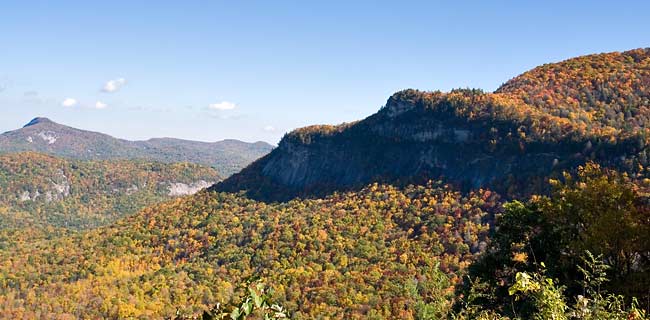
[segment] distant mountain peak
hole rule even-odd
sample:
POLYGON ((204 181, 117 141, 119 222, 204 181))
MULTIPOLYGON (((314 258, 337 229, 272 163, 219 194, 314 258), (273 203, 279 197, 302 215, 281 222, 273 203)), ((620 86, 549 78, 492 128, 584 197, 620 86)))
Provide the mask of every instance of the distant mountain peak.
POLYGON ((28 151, 38 152, 71 159, 94 160, 132 159, 154 161, 166 163, 185 162, 200 164, 215 167, 222 175, 227 176, 238 171, 260 157, 270 152, 273 146, 263 143, 248 143, 235 140, 211 142, 212 143, 169 138, 158 138, 145 141, 132 141, 113 137, 103 133, 79 129, 55 122, 45 117, 36 117, 19 129, 0 133, 0 154, 28 151))
POLYGON ((33 119, 28 123, 23 127, 35 126, 33 125, 44 124, 54 124, 54 122, 48 118, 44 117, 37 117, 33 119))

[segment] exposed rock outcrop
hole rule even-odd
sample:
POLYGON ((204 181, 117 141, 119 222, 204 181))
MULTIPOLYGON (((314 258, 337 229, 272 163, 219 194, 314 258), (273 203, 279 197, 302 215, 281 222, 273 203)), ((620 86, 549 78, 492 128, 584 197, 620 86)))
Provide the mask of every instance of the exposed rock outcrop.
POLYGON ((646 111, 650 85, 650 49, 640 49, 627 52, 587 56, 537 68, 511 81, 494 93, 486 93, 480 90, 455 90, 449 93, 404 90, 393 95, 379 112, 359 122, 337 126, 313 126, 296 130, 286 135, 275 150, 232 177, 214 186, 211 190, 235 192, 243 190, 253 197, 268 200, 286 200, 296 196, 312 196, 361 186, 376 181, 398 184, 423 182, 429 179, 442 179, 463 189, 489 187, 510 196, 545 191, 545 179, 564 170, 571 170, 589 160, 612 166, 636 176, 647 174, 642 169, 650 165, 646 151, 650 134, 650 122, 646 111), (604 76, 629 81, 618 84, 599 84, 604 76), (588 93, 591 102, 577 102, 582 93, 588 93), (550 104, 551 93, 557 106, 550 104), (534 92, 537 96, 529 96, 526 92, 534 92))
POLYGON ((189 184, 183 183, 170 183, 169 187, 169 191, 168 196, 180 196, 191 195, 196 193, 204 189, 209 187, 215 183, 213 182, 209 182, 202 180, 189 184))

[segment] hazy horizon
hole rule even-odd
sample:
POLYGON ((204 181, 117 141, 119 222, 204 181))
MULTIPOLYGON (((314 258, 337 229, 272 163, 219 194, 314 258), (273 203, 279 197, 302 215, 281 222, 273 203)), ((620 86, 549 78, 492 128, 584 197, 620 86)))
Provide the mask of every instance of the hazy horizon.
POLYGON ((228 140, 237 140, 250 143, 264 142, 274 146, 278 143, 272 143, 262 140, 249 141, 231 138, 227 138, 210 141, 205 140, 189 139, 178 138, 171 136, 154 136, 142 139, 132 139, 124 138, 103 132, 95 130, 92 128, 72 127, 72 126, 60 122, 55 119, 43 116, 37 116, 30 119, 19 125, 15 128, 7 130, 1 131, 0 130, 0 134, 2 134, 13 131, 18 130, 25 127, 33 121, 37 119, 47 119, 51 121, 60 125, 66 126, 86 131, 95 132, 106 134, 119 139, 131 141, 144 141, 154 139, 159 139, 164 138, 186 140, 191 141, 211 143, 223 141, 228 140))

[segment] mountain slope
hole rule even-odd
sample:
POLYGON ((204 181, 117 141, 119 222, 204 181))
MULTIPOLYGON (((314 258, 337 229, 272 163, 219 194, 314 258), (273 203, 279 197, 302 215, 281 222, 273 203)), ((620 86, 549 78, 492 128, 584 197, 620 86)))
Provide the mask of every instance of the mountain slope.
POLYGON ((514 96, 544 112, 557 116, 568 118, 592 127, 610 127, 627 130, 637 127, 647 128, 650 116, 650 62, 648 58, 650 49, 635 49, 627 52, 589 55, 551 64, 546 64, 529 71, 505 83, 495 92, 514 96))
POLYGON ((30 152, 0 155, 0 228, 43 226, 65 227, 75 229, 89 228, 108 224, 124 216, 135 213, 145 207, 178 196, 191 194, 221 179, 216 170, 211 168, 189 163, 165 164, 131 160, 91 161, 70 160, 30 152))
POLYGON ((269 205, 232 194, 203 192, 154 206, 109 226, 80 233, 53 237, 33 230, 0 231, 0 306, 4 306, 1 318, 13 318, 168 319, 178 314, 190 316, 220 302, 224 304, 238 295, 238 283, 257 275, 275 289, 272 299, 291 310, 292 319, 413 319, 416 312, 430 304, 448 311, 452 284, 459 280, 456 271, 464 269, 485 248, 491 219, 500 209, 497 195, 486 190, 464 196, 437 184, 401 189, 374 184, 358 192, 333 195, 325 199, 297 201, 269 205))
POLYGON ((246 191, 251 196, 267 200, 286 200, 292 197, 318 195, 341 189, 356 188, 373 181, 383 181, 393 183, 418 182, 439 178, 465 189, 471 188, 490 187, 511 196, 543 191, 545 178, 564 169, 572 169, 590 159, 623 170, 640 177, 647 176, 648 156, 646 152, 650 126, 650 114, 647 109, 650 89, 650 49, 638 49, 626 52, 586 56, 536 68, 510 81, 493 93, 485 93, 479 90, 455 90, 449 93, 407 90, 394 94, 379 112, 358 122, 336 126, 315 126, 299 129, 286 135, 277 148, 245 169, 211 189, 219 191, 246 191))
POLYGON ((213 166, 226 176, 238 171, 246 165, 270 151, 273 147, 265 142, 247 143, 235 140, 227 140, 211 143, 166 138, 152 139, 145 141, 129 141, 115 138, 105 134, 77 129, 58 124, 46 118, 35 118, 22 128, 0 135, 0 152, 5 153, 25 151, 34 151, 68 158, 86 160, 131 159, 143 159, 152 161, 173 162, 190 162, 205 165, 213 166))

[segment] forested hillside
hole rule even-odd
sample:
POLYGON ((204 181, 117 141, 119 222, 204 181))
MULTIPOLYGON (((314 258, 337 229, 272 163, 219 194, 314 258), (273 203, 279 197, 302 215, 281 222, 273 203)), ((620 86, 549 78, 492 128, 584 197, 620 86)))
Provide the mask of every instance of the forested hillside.
POLYGON ((542 65, 507 82, 495 92, 516 98, 548 114, 569 119, 573 122, 583 125, 590 131, 601 129, 608 130, 614 129, 623 132, 631 132, 636 129, 647 128, 650 121, 649 109, 650 105, 650 58, 650 49, 639 49, 620 53, 599 54, 580 57, 558 63, 542 65))
POLYGON ((591 165, 581 169, 578 177, 555 182, 553 197, 535 197, 524 203, 515 201, 504 206, 494 192, 482 190, 463 195, 437 183, 400 189, 375 183, 356 192, 336 193, 324 199, 302 200, 271 204, 255 201, 238 194, 203 192, 146 209, 111 226, 74 234, 56 230, 5 230, 0 232, 0 305, 5 319, 62 318, 195 318, 218 304, 239 305, 247 279, 256 278, 271 288, 270 300, 283 306, 294 319, 332 318, 367 319, 645 319, 647 292, 650 282, 650 232, 648 200, 628 179, 591 165))
POLYGON ((5 232, 1 243, 0 303, 7 318, 28 318, 64 315, 87 318, 170 317, 179 309, 181 314, 192 314, 232 297, 239 283, 249 276, 260 276, 275 289, 274 298, 291 310, 296 318, 305 319, 327 315, 335 318, 390 317, 405 318, 432 304, 441 310, 449 310, 454 285, 459 279, 455 272, 464 269, 486 246, 490 222, 499 210, 498 196, 483 190, 465 196, 435 184, 425 187, 411 187, 403 190, 381 185, 371 185, 359 192, 338 194, 322 200, 295 201, 270 205, 233 194, 204 192, 149 208, 112 226, 70 236, 52 237, 29 230, 5 232))
POLYGON ((186 163, 167 164, 139 161, 121 160, 117 161, 91 161, 69 160, 36 153, 17 153, 0 155, 0 227, 5 228, 42 226, 50 226, 80 229, 105 225, 127 215, 135 213, 145 207, 173 197, 191 194, 209 186, 220 179, 219 173, 212 168, 186 163))

